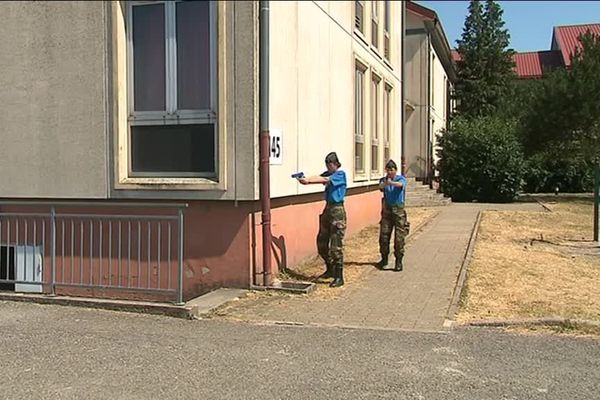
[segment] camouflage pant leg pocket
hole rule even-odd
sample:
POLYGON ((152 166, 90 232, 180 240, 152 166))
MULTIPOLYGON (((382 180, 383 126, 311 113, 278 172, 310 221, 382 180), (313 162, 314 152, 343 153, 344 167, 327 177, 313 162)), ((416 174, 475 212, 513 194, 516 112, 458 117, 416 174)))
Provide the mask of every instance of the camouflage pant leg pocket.
POLYGON ((346 222, 344 221, 335 221, 333 225, 334 225, 336 229, 341 231, 346 229, 346 222))

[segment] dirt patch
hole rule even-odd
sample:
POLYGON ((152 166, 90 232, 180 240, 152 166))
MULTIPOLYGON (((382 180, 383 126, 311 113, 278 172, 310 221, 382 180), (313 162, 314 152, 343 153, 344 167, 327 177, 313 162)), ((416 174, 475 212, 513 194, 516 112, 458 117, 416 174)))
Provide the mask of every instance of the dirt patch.
POLYGON ((487 211, 483 213, 475 250, 469 268, 461 306, 457 319, 462 322, 471 320, 555 317, 600 321, 600 252, 597 243, 592 242, 592 227, 593 205, 591 198, 563 198, 557 197, 546 205, 551 211, 538 212, 520 211, 487 211))
POLYGON ((570 241, 554 242, 542 238, 538 239, 532 239, 530 242, 530 246, 549 251, 549 250, 559 252, 568 256, 574 256, 578 255, 583 256, 600 257, 600 246, 597 242, 581 240, 579 241, 570 241))

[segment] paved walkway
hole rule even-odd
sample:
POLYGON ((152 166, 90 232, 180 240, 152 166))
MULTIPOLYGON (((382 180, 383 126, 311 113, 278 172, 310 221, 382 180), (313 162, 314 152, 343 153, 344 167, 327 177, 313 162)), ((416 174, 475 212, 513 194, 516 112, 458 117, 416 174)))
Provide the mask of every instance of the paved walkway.
POLYGON ((338 298, 319 300, 298 296, 285 297, 275 296, 244 304, 231 310, 230 316, 247 320, 274 321, 297 323, 435 331, 441 330, 468 244, 478 213, 482 209, 515 209, 542 210, 538 203, 519 203, 508 205, 454 204, 440 208, 440 213, 415 236, 407 245, 403 272, 372 270, 364 284, 345 288, 345 292, 338 298))

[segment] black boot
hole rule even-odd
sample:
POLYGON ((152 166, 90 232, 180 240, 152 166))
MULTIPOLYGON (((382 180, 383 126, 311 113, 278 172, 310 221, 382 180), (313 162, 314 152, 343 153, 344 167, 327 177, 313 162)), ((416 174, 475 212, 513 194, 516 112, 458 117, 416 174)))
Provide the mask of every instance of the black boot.
POLYGON ((329 286, 333 288, 334 287, 339 287, 344 285, 343 272, 343 267, 337 267, 335 271, 335 279, 331 282, 329 286))
POLYGON ((396 257, 394 271, 402 271, 403 269, 403 265, 402 261, 403 259, 403 255, 401 255, 396 257))
POLYGON ((335 272, 334 269, 330 263, 326 263, 326 271, 318 277, 321 279, 332 278, 336 277, 335 276, 335 272))
POLYGON ((388 259, 388 257, 389 256, 381 254, 381 259, 376 265, 377 268, 383 270, 381 269, 385 269, 388 265, 389 264, 388 259))

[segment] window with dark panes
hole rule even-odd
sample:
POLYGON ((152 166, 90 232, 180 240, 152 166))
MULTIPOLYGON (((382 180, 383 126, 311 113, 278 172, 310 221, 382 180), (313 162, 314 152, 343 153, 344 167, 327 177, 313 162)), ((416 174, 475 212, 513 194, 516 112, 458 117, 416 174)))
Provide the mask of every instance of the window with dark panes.
POLYGON ((384 57, 388 60, 390 60, 390 0, 385 0, 384 3, 384 57))
POLYGON ((372 3, 371 34, 371 44, 376 48, 378 48, 379 28, 378 6, 378 2, 376 0, 372 0, 371 5, 372 3))
POLYGON ((380 142, 378 133, 379 129, 379 111, 380 107, 379 102, 379 84, 381 80, 378 76, 372 73, 371 86, 371 171, 375 173, 379 173, 379 142, 380 142))
POLYGON ((129 77, 129 164, 131 176, 170 177, 200 177, 215 178, 217 174, 216 83, 216 28, 215 23, 216 3, 211 1, 137 1, 128 3, 128 13, 129 77))
POLYGON ((392 87, 388 85, 385 85, 384 100, 383 109, 384 113, 384 117, 383 121, 384 125, 383 134, 384 152, 383 165, 385 165, 390 158, 390 149, 391 125, 391 99, 392 87))
POLYGON ((355 68, 354 91, 355 98, 354 101, 354 137, 355 135, 354 146, 355 151, 354 153, 355 161, 354 165, 355 173, 361 174, 365 172, 364 159, 364 147, 365 143, 364 126, 364 77, 366 69, 358 63, 355 68))
POLYGON ((357 30, 364 34, 364 0, 356 0, 355 3, 354 7, 355 21, 354 20, 355 25, 354 25, 357 30))

